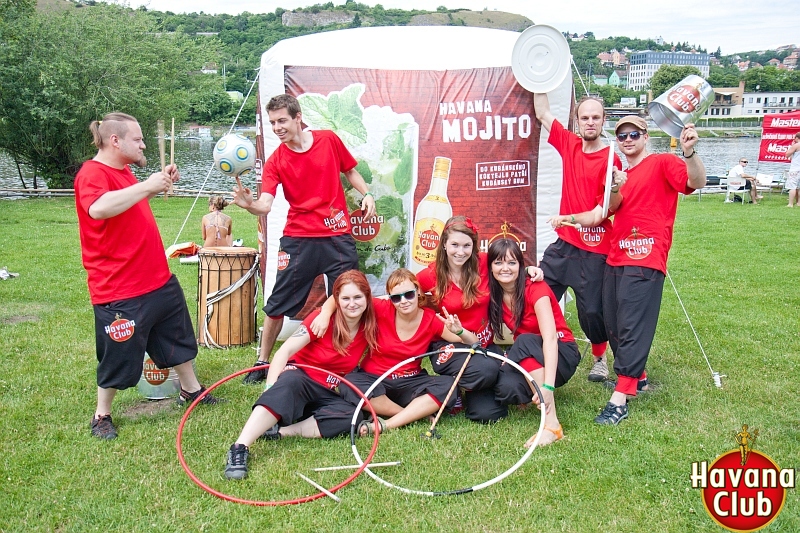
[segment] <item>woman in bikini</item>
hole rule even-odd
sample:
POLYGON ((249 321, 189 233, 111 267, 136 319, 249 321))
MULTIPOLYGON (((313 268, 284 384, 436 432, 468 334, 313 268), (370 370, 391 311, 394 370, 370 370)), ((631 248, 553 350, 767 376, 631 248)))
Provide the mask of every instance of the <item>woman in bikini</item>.
POLYGON ((230 203, 221 196, 211 196, 209 199, 209 213, 202 218, 202 237, 204 241, 203 247, 232 246, 232 219, 221 211, 230 203))

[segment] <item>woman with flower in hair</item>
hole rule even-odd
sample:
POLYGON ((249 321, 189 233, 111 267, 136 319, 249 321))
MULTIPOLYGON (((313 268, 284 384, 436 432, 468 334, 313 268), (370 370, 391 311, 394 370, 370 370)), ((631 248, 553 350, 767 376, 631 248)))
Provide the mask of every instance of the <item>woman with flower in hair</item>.
MULTIPOLYGON (((436 253, 436 260, 416 275, 423 292, 430 292, 432 302, 439 311, 457 316, 464 328, 474 333, 483 347, 495 353, 502 353, 501 349, 492 345, 494 332, 489 321, 490 294, 489 289, 489 265, 486 254, 478 251, 478 228, 468 217, 454 216, 447 221, 443 230, 436 253)), ((507 407, 495 401, 493 388, 497 380, 500 364, 499 360, 477 353, 471 357, 459 382, 459 386, 464 389, 464 406, 466 418, 481 422, 494 422, 507 415, 507 407)), ((453 353, 448 347, 469 347, 462 343, 433 342, 430 348, 441 352, 430 356, 434 371, 438 374, 456 376, 461 369, 468 353, 453 353)), ((531 266, 533 275, 540 279, 544 276, 540 269, 531 266)))
POLYGON ((370 286, 364 274, 354 269, 340 274, 333 286, 333 298, 336 303, 336 310, 325 333, 317 337, 309 326, 320 311, 310 313, 300 327, 281 347, 274 355, 267 374, 265 390, 254 405, 251 415, 237 439, 228 452, 225 475, 229 479, 242 479, 247 477, 249 448, 258 438, 273 440, 291 436, 332 438, 349 432, 354 406, 339 395, 340 376, 347 374, 357 366, 366 350, 376 348, 376 322, 370 286), (295 367, 292 363, 310 365, 330 371, 326 372, 295 367))
MULTIPOLYGON (((557 416, 553 394, 556 388, 566 383, 576 371, 581 357, 572 333, 567 324, 557 300, 547 283, 543 281, 533 281, 521 274, 524 268, 523 254, 517 242, 508 238, 496 239, 489 247, 488 258, 492 274, 489 281, 490 295, 490 324, 502 340, 501 330, 503 323, 512 333, 515 342, 507 352, 507 357, 529 372, 543 393, 541 398, 534 394, 528 381, 519 371, 509 365, 503 365, 494 388, 496 400, 504 405, 508 405, 544 402, 546 407, 545 431, 538 445, 546 445, 563 438, 563 431, 557 416)), ((529 447, 533 442, 535 435, 524 446, 529 447)))

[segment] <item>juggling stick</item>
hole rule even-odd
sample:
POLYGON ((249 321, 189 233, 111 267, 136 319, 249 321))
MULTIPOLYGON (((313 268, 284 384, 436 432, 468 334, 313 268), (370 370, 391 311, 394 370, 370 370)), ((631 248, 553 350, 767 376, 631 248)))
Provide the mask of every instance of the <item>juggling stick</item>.
MULTIPOLYGON (((157 120, 157 134, 159 151, 161 168, 161 173, 165 172, 166 163, 165 160, 165 137, 164 124, 162 120, 157 120)), ((168 191, 164 191, 164 198, 166 199, 168 191)))
MULTIPOLYGON (((174 129, 174 118, 173 116, 171 125, 170 150, 170 165, 174 164, 174 140, 175 136, 174 129)), ((171 182, 168 191, 164 191, 164 199, 167 200, 169 194, 173 192, 173 186, 171 182)), ((162 157, 162 159, 162 169, 164 166, 162 157)))
POLYGON ((566 226, 573 227, 578 230, 580 230, 582 228, 581 224, 577 223, 574 223, 566 221, 562 221, 561 224, 562 226, 566 226))
MULTIPOLYGON (((362 465, 343 465, 341 466, 322 467, 311 469, 316 472, 327 471, 354 469, 358 468, 362 465)), ((397 466, 403 463, 400 461, 392 461, 394 462, 370 463, 369 466, 373 468, 376 467, 382 467, 397 466)))
POLYGON ((425 432, 422 436, 429 439, 440 438, 436 431, 436 426, 457 385, 474 353, 475 353, 476 348, 481 346, 477 343, 471 347, 465 360, 444 400, 441 405, 431 425, 430 429, 425 432))
POLYGON ((340 498, 322 486, 318 484, 309 478, 298 472, 296 473, 299 477, 313 486, 332 499, 337 502, 341 502, 340 498))

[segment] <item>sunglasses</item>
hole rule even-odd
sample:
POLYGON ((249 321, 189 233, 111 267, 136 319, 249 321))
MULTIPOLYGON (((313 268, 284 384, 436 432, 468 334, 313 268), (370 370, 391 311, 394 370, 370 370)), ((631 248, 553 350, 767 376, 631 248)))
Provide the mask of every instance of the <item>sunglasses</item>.
POLYGON ((746 160, 741 160, 740 163, 742 164, 746 164, 749 162, 746 160))
POLYGON ((408 301, 412 301, 416 295, 416 289, 412 289, 403 293, 389 295, 389 298, 392 303, 396 304, 400 303, 403 298, 408 301))
POLYGON ((629 136, 632 141, 638 140, 643 134, 638 131, 632 131, 627 133, 619 133, 615 135, 620 142, 624 142, 629 136))

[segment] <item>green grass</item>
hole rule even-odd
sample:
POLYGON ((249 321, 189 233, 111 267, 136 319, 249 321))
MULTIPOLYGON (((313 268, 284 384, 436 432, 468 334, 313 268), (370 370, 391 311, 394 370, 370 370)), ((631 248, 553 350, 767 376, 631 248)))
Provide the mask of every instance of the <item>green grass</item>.
MULTIPOLYGON (((474 494, 434 498, 403 494, 362 476, 340 491, 340 505, 327 498, 299 506, 262 508, 232 504, 206 494, 190 481, 178 463, 174 437, 183 411, 172 406, 152 414, 135 414, 151 405, 133 389, 119 393, 113 409, 121 436, 110 443, 90 438, 88 427, 96 397, 93 317, 81 262, 73 201, 67 198, 0 202, 0 264, 21 277, 0 282, 0 334, 3 369, 0 375, 0 531, 250 531, 270 529, 293 531, 622 531, 721 531, 704 510, 698 490, 690 489, 691 462, 713 459, 736 446, 732 435, 745 423, 760 430, 756 447, 785 468, 796 468, 800 441, 800 408, 798 402, 800 316, 799 209, 786 209, 786 197, 774 194, 758 206, 722 203, 721 194, 681 200, 669 270, 715 370, 728 376, 717 389, 668 280, 665 286, 658 331, 647 368, 656 390, 631 402, 630 418, 616 427, 598 427, 591 420, 609 397, 609 391, 585 380, 591 358, 583 361, 574 379, 556 393, 566 441, 535 451, 527 463, 504 481, 474 494)), ((237 484, 222 479, 225 452, 245 421, 258 390, 235 379, 217 389, 231 403, 195 410, 186 426, 183 451, 192 470, 214 488, 248 499, 291 499, 317 492, 294 474, 299 471, 330 487, 348 477, 346 472, 312 473, 312 467, 354 463, 348 440, 259 442, 252 447, 250 479, 237 484)), ((421 441, 422 423, 382 437, 376 460, 403 460, 403 466, 376 470, 390 482, 422 490, 450 489, 480 483, 504 471, 523 454, 522 444, 538 427, 538 412, 512 410, 510 418, 493 426, 477 426, 460 417, 446 417, 440 425, 441 441, 421 441)), ((206 385, 253 363, 253 347, 200 351, 196 369, 206 385)), ((189 199, 151 201, 166 244, 171 244, 191 204, 189 199)), ((800 492, 790 489, 783 512, 766 531, 800 531, 800 492)), ((197 267, 170 262, 184 289, 191 312, 196 313, 197 267)), ((255 218, 231 206, 236 237, 255 247, 255 218)), ((202 202, 180 240, 198 240, 202 202)), ((570 324, 578 330, 573 304, 568 305, 570 324)), ((370 440, 358 444, 366 455, 370 440)))

